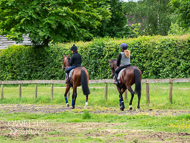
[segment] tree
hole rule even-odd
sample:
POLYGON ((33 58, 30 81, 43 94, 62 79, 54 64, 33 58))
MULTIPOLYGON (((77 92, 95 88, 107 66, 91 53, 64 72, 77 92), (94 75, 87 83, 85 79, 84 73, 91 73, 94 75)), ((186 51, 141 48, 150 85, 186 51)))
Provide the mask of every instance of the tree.
POLYGON ((55 0, 57 1, 49 0, 0 0, 0 34, 5 35, 10 39, 20 42, 23 40, 23 35, 29 35, 29 37, 34 44, 42 44, 47 46, 50 41, 54 43, 57 42, 62 42, 83 40, 86 38, 94 36, 87 30, 91 28, 96 29, 100 25, 102 20, 107 21, 111 18, 109 10, 109 5, 104 5, 105 0, 79 0, 75 1, 71 0, 55 0), (97 5, 97 3, 103 3, 100 8, 97 5))
MULTIPOLYGON (((109 5, 110 5, 111 19, 112 20, 103 19, 102 24, 98 26, 98 29, 90 29, 92 33, 93 33, 95 37, 103 37, 107 36, 112 37, 124 37, 130 36, 132 31, 127 25, 127 19, 125 15, 123 10, 124 10, 122 6, 123 3, 119 0, 106 0, 106 4, 109 5)), ((99 6, 102 6, 102 3, 99 3, 99 6)))
POLYGON ((189 28, 190 26, 190 1, 188 0, 171 0, 170 3, 170 7, 177 16, 177 21, 181 27, 182 26, 184 28, 189 28))
POLYGON ((141 28, 139 32, 142 35, 167 35, 171 22, 170 21, 170 14, 167 9, 168 9, 168 6, 169 0, 142 0, 144 1, 139 1, 135 4, 131 4, 135 2, 126 3, 124 6, 127 10, 127 7, 133 7, 133 9, 129 9, 127 12, 127 15, 133 16, 135 23, 141 23, 141 28))

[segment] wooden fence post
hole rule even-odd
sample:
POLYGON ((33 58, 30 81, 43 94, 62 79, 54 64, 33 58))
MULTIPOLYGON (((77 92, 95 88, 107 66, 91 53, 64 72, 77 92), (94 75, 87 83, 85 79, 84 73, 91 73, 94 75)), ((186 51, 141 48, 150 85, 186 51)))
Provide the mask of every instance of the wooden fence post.
POLYGON ((149 94, 149 83, 146 83, 146 93, 147 103, 149 104, 150 103, 149 94))
POLYGON ((171 81, 169 84, 169 102, 172 103, 172 89, 173 85, 171 81))
POLYGON ((3 83, 1 86, 1 99, 5 98, 4 97, 3 92, 3 83))
POLYGON ((21 84, 19 84, 19 97, 21 98, 22 97, 21 94, 21 84))
POLYGON ((53 84, 51 84, 51 102, 53 99, 53 84))
POLYGON ((37 82, 35 85, 35 100, 37 97, 37 82))
POLYGON ((108 89, 108 85, 109 84, 105 83, 105 99, 107 102, 107 97, 108 89))
POLYGON ((125 92, 125 100, 127 100, 127 89, 125 92))

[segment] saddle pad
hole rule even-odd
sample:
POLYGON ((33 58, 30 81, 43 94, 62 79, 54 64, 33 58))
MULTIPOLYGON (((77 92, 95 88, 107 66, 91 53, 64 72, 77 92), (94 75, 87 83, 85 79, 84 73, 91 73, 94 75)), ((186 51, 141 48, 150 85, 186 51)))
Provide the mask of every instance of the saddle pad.
POLYGON ((69 73, 69 77, 70 79, 74 70, 73 68, 69 73))
POLYGON ((127 68, 123 68, 119 73, 118 76, 118 80, 120 80, 120 78, 124 69, 125 69, 127 68))

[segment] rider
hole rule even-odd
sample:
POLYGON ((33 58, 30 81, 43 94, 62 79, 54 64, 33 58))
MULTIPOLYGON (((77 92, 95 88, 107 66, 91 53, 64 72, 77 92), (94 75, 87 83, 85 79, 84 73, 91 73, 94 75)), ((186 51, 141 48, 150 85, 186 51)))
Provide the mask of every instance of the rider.
POLYGON ((115 74, 114 79, 115 80, 113 84, 114 84, 118 85, 119 81, 117 80, 118 74, 122 69, 127 67, 130 66, 130 52, 131 51, 127 50, 128 46, 126 43, 122 43, 120 46, 121 48, 121 52, 119 54, 117 61, 117 68, 114 73, 115 74))
POLYGON ((77 67, 80 67, 82 62, 82 60, 81 56, 78 52, 78 50, 76 46, 75 45, 74 43, 73 46, 72 45, 71 50, 73 54, 70 59, 69 63, 70 67, 65 70, 66 79, 66 83, 70 82, 69 81, 69 72, 73 69, 77 67))

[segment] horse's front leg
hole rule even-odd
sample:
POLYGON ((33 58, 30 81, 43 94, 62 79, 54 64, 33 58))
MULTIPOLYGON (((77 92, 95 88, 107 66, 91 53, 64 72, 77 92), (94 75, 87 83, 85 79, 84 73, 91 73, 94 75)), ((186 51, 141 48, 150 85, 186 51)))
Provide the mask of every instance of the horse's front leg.
POLYGON ((130 90, 131 95, 131 99, 129 105, 129 110, 132 110, 132 103, 134 96, 134 92, 131 87, 128 87, 129 92, 130 90))
POLYGON ((122 94, 125 92, 126 88, 125 87, 122 91, 120 87, 117 87, 119 94, 119 100, 120 110, 123 111, 124 111, 124 107, 125 108, 122 94))
POLYGON ((69 107, 68 99, 67 98, 67 94, 70 88, 70 84, 67 84, 66 87, 65 94, 64 95, 67 108, 68 107, 69 107))

